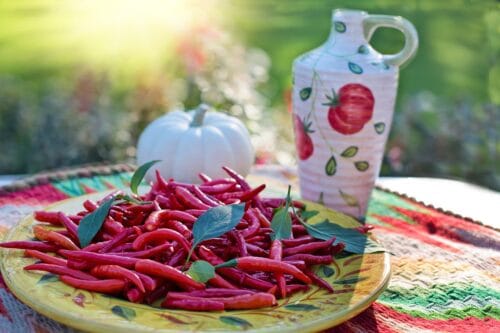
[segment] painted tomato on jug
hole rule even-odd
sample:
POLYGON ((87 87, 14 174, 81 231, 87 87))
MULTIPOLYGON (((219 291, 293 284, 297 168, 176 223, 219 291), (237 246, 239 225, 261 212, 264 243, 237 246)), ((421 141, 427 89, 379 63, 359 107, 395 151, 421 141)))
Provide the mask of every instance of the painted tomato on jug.
POLYGON ((375 100, 371 90, 362 84, 355 83, 351 83, 341 87, 337 93, 333 91, 333 96, 327 96, 329 102, 325 104, 329 106, 328 113, 328 120, 332 128, 338 132, 345 135, 354 134, 362 130, 365 124, 370 121, 373 115, 374 104, 375 100))
POLYGON ((295 141, 299 159, 304 160, 308 159, 313 154, 314 150, 313 142, 309 134, 315 132, 310 129, 312 122, 307 122, 302 121, 298 115, 294 114, 293 117, 293 121, 295 129, 295 141))

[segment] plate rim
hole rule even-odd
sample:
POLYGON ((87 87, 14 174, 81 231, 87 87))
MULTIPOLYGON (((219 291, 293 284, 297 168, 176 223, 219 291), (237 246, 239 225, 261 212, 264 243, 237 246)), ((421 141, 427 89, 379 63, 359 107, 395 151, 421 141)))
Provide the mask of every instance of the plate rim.
MULTIPOLYGON (((72 312, 61 310, 55 307, 47 306, 32 301, 30 295, 21 288, 17 288, 9 276, 9 272, 4 259, 11 249, 1 249, 1 257, 0 270, 5 282, 9 289, 16 298, 36 312, 41 314, 61 324, 87 332, 116 332, 117 329, 131 329, 130 323, 124 322, 114 322, 112 325, 105 322, 98 322, 87 319, 83 322, 81 317, 72 312)), ((318 331, 334 327, 354 317, 369 307, 388 286, 392 272, 389 252, 384 252, 383 257, 384 267, 382 273, 382 278, 379 288, 373 290, 351 308, 347 308, 336 312, 336 318, 326 317, 322 317, 316 320, 308 320, 307 323, 288 328, 282 326, 280 330, 282 333, 289 332, 301 332, 318 331)), ((105 194, 113 192, 114 190, 97 192, 61 200, 41 208, 43 210, 49 210, 67 202, 105 194)), ((161 329, 141 325, 140 332, 187 333, 194 330, 182 330, 169 328, 161 329)), ((5 235, 1 241, 9 240, 26 220, 33 219, 32 212, 19 220, 5 235)), ((267 327, 265 328, 256 328, 244 331, 252 333, 274 333, 277 327, 267 327)), ((211 330, 209 331, 196 331, 199 332, 230 332, 234 330, 211 330)), ((131 303, 125 300, 117 299, 117 301, 131 303)), ((307 204, 307 200, 299 199, 307 204)), ((363 256, 372 254, 370 253, 364 253, 363 256)), ((331 209, 323 205, 327 209, 331 209)))

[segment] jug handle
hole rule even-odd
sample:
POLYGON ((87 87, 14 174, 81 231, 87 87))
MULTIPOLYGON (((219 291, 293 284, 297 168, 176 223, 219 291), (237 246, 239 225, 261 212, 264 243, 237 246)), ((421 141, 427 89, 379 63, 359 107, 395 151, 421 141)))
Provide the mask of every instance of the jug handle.
POLYGON ((369 41, 377 28, 384 27, 393 28, 399 30, 404 34, 405 40, 405 44, 402 50, 395 54, 382 55, 382 59, 386 64, 400 67, 409 62, 416 53, 419 44, 417 31, 411 22, 399 16, 379 15, 367 15, 363 22, 363 26, 365 37, 369 41))

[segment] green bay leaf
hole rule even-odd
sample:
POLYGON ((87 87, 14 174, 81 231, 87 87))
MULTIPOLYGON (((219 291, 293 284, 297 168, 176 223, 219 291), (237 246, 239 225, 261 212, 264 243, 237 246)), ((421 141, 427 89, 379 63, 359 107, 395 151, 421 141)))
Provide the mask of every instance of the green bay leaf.
POLYGON ((198 260, 194 262, 193 262, 190 267, 188 271, 186 273, 190 276, 196 281, 203 283, 205 283, 209 280, 215 277, 215 268, 211 264, 206 261, 202 260, 198 260))
POLYGON ((85 216, 80 222, 78 226, 77 232, 79 241, 82 248, 88 246, 92 240, 99 231, 108 215, 110 209, 114 202, 114 198, 111 198, 103 203, 95 210, 91 213, 85 216))
POLYGON ((155 164, 161 161, 159 160, 153 160, 142 165, 135 171, 131 179, 130 187, 133 193, 137 194, 138 186, 139 186, 148 170, 155 164))

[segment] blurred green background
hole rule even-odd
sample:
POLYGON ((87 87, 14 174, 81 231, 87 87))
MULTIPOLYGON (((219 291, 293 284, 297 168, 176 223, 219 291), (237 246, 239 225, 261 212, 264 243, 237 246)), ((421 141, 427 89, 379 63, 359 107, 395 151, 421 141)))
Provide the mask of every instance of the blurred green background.
MULTIPOLYGON (((393 127, 384 158, 383 175, 431 176, 462 179, 500 190, 500 68, 498 62, 500 43, 500 6, 495 0, 405 1, 388 0, 328 1, 211 0, 207 1, 132 0, 86 1, 28 0, 16 1, 0 0, 0 170, 0 174, 33 172, 46 169, 92 162, 134 160, 136 139, 147 123, 169 109, 195 106, 203 100, 242 118, 249 128, 258 154, 257 163, 295 164, 291 121, 287 108, 291 63, 295 57, 321 44, 329 34, 331 10, 335 8, 362 9, 372 13, 404 16, 415 24, 420 36, 420 46, 416 59, 400 72, 400 84, 393 127)), ((373 35, 372 44, 382 53, 396 53, 404 43, 402 34, 394 30, 380 29, 373 35)))

